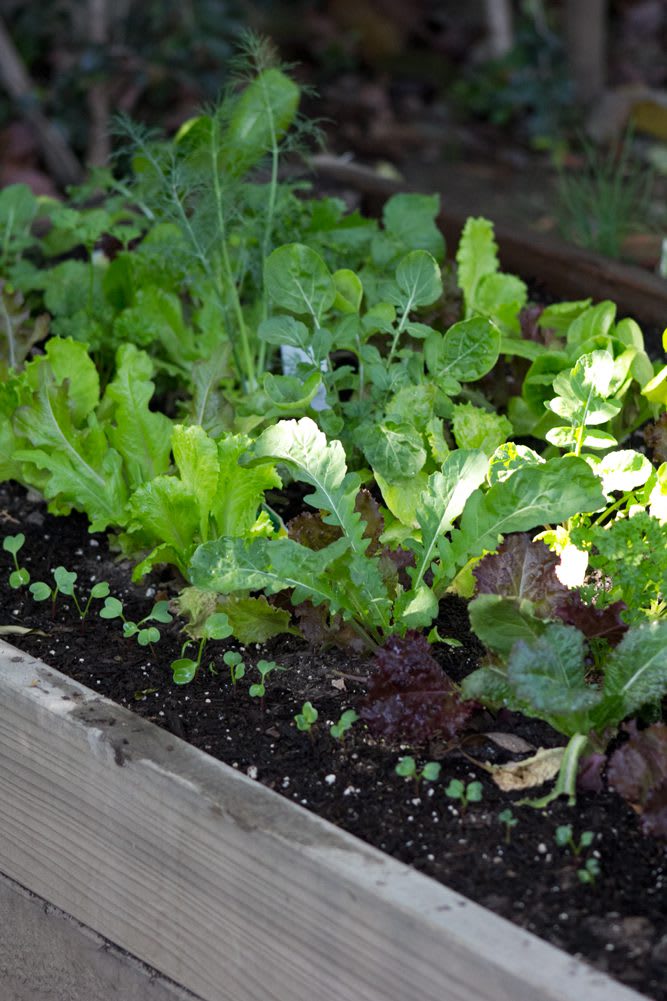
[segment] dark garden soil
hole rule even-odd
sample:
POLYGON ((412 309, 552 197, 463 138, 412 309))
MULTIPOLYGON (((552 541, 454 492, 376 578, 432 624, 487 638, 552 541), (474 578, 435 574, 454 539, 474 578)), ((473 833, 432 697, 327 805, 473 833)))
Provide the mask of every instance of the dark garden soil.
MULTIPOLYGON (((261 658, 274 659, 288 670, 270 678, 264 709, 247 692, 254 670, 234 688, 222 659, 223 643, 209 647, 215 671, 203 670, 192 684, 181 688, 172 683, 168 663, 180 654, 179 623, 161 626, 162 638, 153 651, 123 637, 117 621, 105 621, 92 613, 82 626, 69 599, 59 599, 53 619, 49 603, 36 604, 25 588, 12 592, 7 583, 10 556, 3 553, 7 565, 0 586, 0 625, 29 627, 35 631, 25 635, 6 634, 3 638, 387 852, 658 1001, 667 1001, 667 851, 664 844, 642 836, 634 813, 614 793, 580 793, 575 810, 560 800, 543 812, 511 803, 522 795, 502 793, 470 757, 498 763, 513 756, 486 734, 514 734, 535 748, 563 743, 557 734, 545 726, 508 714, 479 713, 463 748, 425 747, 422 760, 439 760, 443 766, 439 781, 419 787, 393 772, 402 749, 375 741, 356 723, 342 744, 331 739, 328 726, 361 700, 370 660, 332 648, 314 652, 301 640, 289 636, 243 652, 248 667, 261 658), (483 798, 463 812, 443 792, 450 778, 482 781, 483 798), (594 832, 594 844, 577 859, 554 842, 556 826, 571 822, 577 839, 584 830, 594 832), (320 711, 312 736, 296 730, 293 717, 307 699, 320 711), (602 870, 594 885, 582 884, 577 869, 594 854, 602 870), (511 805, 518 820, 508 843, 498 813, 511 805)), ((130 565, 113 559, 104 535, 89 535, 84 517, 54 518, 46 513, 44 503, 13 484, 0 484, 0 535, 26 533, 20 561, 34 580, 51 580, 51 569, 61 564, 78 573, 81 590, 102 579, 125 604, 126 616, 138 619, 149 612, 155 598, 173 595, 177 582, 157 575, 139 587, 128 585, 130 565)), ((455 680, 472 670, 481 649, 468 630, 465 603, 455 598, 444 601, 438 632, 460 640, 462 647, 436 646, 436 657, 455 680)))

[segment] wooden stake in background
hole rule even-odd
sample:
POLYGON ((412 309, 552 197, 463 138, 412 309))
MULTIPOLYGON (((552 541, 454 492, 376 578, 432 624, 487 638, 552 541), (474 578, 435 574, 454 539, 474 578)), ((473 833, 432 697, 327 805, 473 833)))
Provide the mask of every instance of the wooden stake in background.
POLYGON ((55 181, 62 187, 80 182, 83 176, 83 171, 81 165, 61 134, 41 110, 34 86, 20 56, 2 19, 0 19, 0 81, 10 96, 16 103, 22 117, 33 126, 43 157, 55 181))

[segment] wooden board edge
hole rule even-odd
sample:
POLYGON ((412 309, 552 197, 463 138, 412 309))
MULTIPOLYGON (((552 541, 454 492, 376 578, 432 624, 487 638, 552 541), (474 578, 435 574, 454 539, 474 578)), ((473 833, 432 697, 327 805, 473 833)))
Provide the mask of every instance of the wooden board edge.
POLYGON ((414 1001, 640 1001, 642 996, 315 816, 261 785, 7 644, 0 644, 0 870, 194 993, 212 1001, 283 1001, 414 1001), (137 876, 146 900, 125 885, 117 858, 137 876), (150 841, 159 831, 160 858, 151 862, 150 841), (213 948, 200 938, 217 925, 213 948), (54 823, 65 843, 60 846, 54 836, 54 823))

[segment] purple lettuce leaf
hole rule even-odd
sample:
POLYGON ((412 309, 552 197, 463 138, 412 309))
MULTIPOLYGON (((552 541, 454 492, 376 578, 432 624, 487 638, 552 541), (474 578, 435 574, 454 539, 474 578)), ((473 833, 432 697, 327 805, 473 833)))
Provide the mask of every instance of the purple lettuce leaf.
POLYGON ((535 614, 543 618, 554 618, 553 610, 568 594, 568 588, 561 583, 555 572, 560 560, 543 542, 533 542, 528 533, 517 533, 508 535, 496 553, 483 557, 473 571, 477 584, 477 593, 491 593, 518 600, 527 599, 533 603, 535 614))
POLYGON ((641 817, 641 826, 645 833, 667 839, 667 724, 656 723, 643 730, 638 730, 636 722, 632 721, 623 728, 630 734, 629 740, 615 751, 611 756, 608 769, 608 781, 611 788, 620 794, 641 817))
POLYGON ((427 639, 415 631, 408 631, 404 637, 391 636, 374 657, 374 670, 368 680, 368 693, 360 711, 361 717, 375 736, 417 745, 437 737, 451 740, 464 729, 471 715, 479 707, 475 701, 463 701, 455 685, 433 657, 427 639))
POLYGON ((617 645, 629 627, 621 618, 621 614, 626 608, 625 602, 617 601, 603 608, 598 608, 583 601, 578 591, 570 591, 565 596, 552 610, 552 616, 561 619, 564 623, 575 626, 589 639, 603 639, 613 646, 617 645))

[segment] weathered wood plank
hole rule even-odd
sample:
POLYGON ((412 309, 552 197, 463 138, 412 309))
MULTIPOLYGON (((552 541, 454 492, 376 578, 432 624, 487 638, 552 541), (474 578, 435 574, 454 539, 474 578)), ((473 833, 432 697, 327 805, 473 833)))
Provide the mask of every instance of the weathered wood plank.
POLYGON ((0 913, 2 920, 2 933, 0 937, 0 996, 3 1001, 109 1001, 113 998, 119 1001, 200 1001, 195 995, 168 981, 124 951, 114 948, 104 939, 63 912, 4 877, 0 875, 0 913))
POLYGON ((207 1001, 629 1001, 638 1001, 640 996, 287 801, 276 794, 6 644, 0 642, 0 870, 207 1001))

